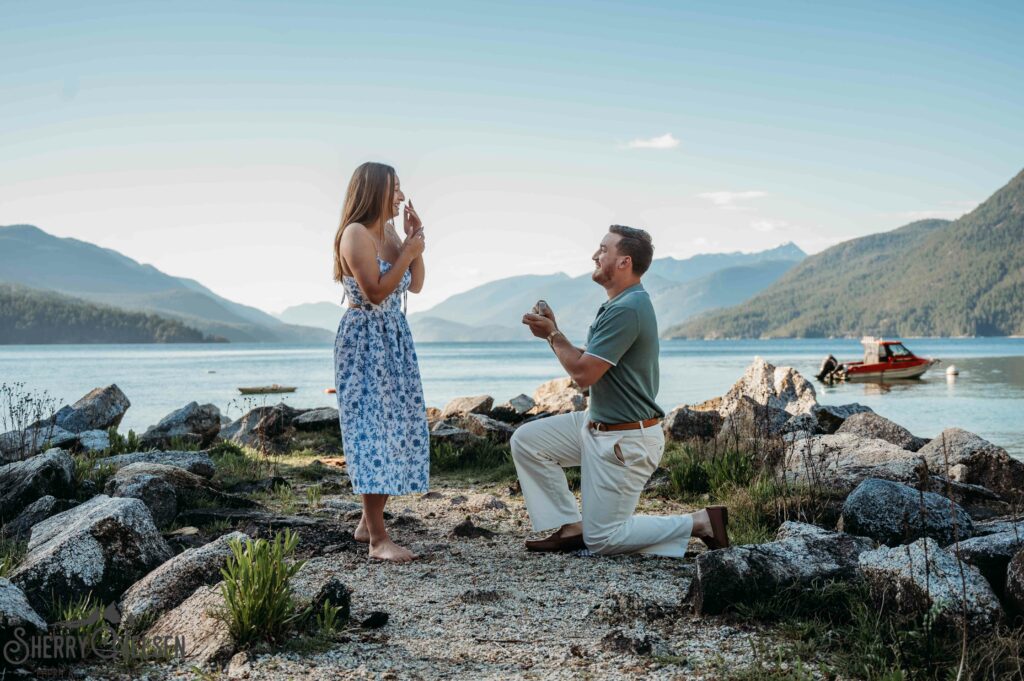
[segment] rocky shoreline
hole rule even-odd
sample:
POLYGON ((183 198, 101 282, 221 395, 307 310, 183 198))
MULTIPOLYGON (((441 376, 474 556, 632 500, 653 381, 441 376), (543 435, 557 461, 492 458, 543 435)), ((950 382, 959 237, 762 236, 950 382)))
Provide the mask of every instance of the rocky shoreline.
MULTIPOLYGON (((103 606, 108 626, 125 639, 184 640, 184 650, 170 661, 98 666, 97 660, 7 656, 0 664, 29 678, 57 669, 92 678, 194 678, 193 668, 222 672, 226 678, 555 678, 570 674, 603 678, 743 678, 738 671, 765 664, 759 651, 792 645, 771 621, 739 615, 784 593, 798 599, 823 587, 861 589, 879 610, 973 639, 994 632, 1016 632, 1024 607, 1024 464, 978 436, 953 427, 926 441, 861 405, 820 406, 813 385, 795 370, 756 359, 726 395, 674 409, 663 422, 670 447, 640 506, 647 513, 681 513, 724 498, 737 505, 737 544, 729 549, 707 553, 697 541, 684 561, 635 556, 533 555, 521 550, 529 522, 507 458, 507 442, 521 423, 586 407, 586 396, 567 379, 556 379, 498 406, 486 395, 461 398, 429 412, 435 491, 392 501, 389 527, 423 557, 407 566, 374 564, 351 536, 360 512, 345 476, 337 410, 258 406, 231 423, 214 405, 186 404, 137 437, 116 430, 131 402, 115 385, 97 389, 51 415, 0 436, 0 648, 17 652, 29 637, 67 631, 67 604, 85 599, 103 606), (297 634, 290 644, 239 647, 216 611, 222 603, 219 587, 232 539, 271 538, 286 528, 300 535, 296 560, 306 560, 291 586, 298 603, 344 602, 349 624, 327 639, 297 634)), ((804 661, 828 671, 830 653, 824 649, 804 661)))

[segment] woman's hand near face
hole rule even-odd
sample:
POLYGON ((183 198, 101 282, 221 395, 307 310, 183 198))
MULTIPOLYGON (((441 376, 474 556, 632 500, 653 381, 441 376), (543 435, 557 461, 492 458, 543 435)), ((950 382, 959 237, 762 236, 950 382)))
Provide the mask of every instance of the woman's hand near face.
POLYGON ((407 237, 411 236, 416 230, 421 230, 423 226, 422 222, 411 201, 412 200, 408 200, 403 209, 403 221, 404 231, 407 237))

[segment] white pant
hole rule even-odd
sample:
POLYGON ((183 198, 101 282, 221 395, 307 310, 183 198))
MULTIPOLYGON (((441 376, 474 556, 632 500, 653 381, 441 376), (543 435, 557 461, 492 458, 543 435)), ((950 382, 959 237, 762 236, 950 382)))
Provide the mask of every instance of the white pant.
POLYGON ((664 433, 659 425, 642 429, 607 432, 592 431, 588 425, 588 412, 574 412, 541 419, 519 427, 511 439, 511 449, 526 504, 535 532, 581 521, 581 514, 561 468, 581 465, 581 483, 583 538, 588 549, 599 554, 639 552, 671 557, 683 557, 692 531, 692 519, 689 515, 667 516, 633 516, 644 485, 656 469, 664 451, 664 433))

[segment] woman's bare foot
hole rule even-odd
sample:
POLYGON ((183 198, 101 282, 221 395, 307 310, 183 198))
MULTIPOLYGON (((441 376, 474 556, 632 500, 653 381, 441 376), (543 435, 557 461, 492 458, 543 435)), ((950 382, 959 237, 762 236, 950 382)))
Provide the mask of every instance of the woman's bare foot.
POLYGON ((396 544, 389 538, 377 543, 370 543, 369 556, 375 559, 399 563, 409 562, 418 558, 418 556, 409 550, 396 544))
POLYGON ((363 543, 370 543, 370 534, 365 521, 365 517, 361 516, 353 535, 356 542, 363 543))

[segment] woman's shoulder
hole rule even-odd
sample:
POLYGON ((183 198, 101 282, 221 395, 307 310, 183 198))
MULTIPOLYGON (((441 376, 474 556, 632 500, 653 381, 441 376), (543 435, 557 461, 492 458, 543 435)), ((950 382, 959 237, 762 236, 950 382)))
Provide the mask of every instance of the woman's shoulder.
POLYGON ((342 239, 357 239, 370 238, 368 229, 362 223, 354 222, 344 226, 342 239))

